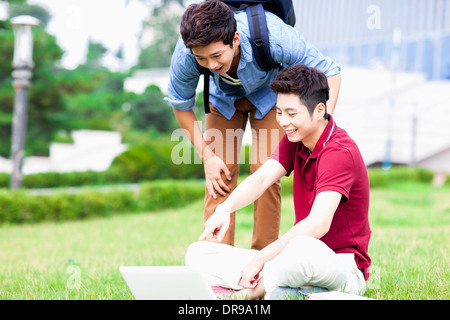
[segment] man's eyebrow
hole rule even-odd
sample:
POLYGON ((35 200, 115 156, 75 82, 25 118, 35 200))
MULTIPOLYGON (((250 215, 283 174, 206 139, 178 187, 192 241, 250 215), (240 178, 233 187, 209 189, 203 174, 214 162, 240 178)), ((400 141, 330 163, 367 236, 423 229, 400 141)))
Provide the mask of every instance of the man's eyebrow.
MULTIPOLYGON (((287 107, 283 110, 288 111, 296 111, 298 110, 294 107, 287 107)), ((281 110, 281 108, 277 105, 273 106, 277 109, 281 110)))
MULTIPOLYGON (((211 54, 210 55, 210 56, 214 56, 222 52, 224 50, 222 49, 219 50, 211 54)), ((194 56, 198 57, 202 57, 202 56, 194 54, 194 56)))

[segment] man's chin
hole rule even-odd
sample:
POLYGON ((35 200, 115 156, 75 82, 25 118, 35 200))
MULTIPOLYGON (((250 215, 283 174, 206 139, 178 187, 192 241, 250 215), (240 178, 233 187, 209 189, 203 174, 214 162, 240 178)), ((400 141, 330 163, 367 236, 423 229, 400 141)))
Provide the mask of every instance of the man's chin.
POLYGON ((296 135, 291 136, 287 135, 288 140, 293 143, 296 143, 301 141, 300 137, 299 137, 296 135))

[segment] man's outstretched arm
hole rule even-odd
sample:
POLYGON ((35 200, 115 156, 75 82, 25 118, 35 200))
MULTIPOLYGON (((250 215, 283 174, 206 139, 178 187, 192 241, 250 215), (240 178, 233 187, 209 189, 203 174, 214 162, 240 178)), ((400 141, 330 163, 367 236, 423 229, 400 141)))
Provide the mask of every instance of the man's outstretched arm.
POLYGON ((286 170, 284 168, 277 160, 269 159, 255 172, 240 183, 227 199, 226 201, 219 205, 214 213, 204 224, 205 229, 199 238, 199 240, 205 240, 221 242, 229 226, 231 213, 252 203, 260 197, 264 191, 286 174, 286 170))

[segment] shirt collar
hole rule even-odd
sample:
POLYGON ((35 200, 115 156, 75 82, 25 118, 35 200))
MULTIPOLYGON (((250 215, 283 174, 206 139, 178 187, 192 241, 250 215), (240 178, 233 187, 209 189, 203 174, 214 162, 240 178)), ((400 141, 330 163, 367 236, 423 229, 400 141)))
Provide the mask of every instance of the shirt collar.
POLYGON ((244 68, 246 64, 251 62, 253 61, 253 57, 250 40, 249 39, 246 35, 246 32, 240 28, 239 24, 238 23, 237 31, 240 35, 240 52, 241 56, 240 58, 239 69, 240 69, 244 68))

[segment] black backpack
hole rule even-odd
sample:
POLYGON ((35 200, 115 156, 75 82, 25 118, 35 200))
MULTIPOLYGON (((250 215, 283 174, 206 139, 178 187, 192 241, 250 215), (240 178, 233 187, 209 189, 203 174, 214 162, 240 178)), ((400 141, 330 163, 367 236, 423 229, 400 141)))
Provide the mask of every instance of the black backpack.
MULTIPOLYGON (((221 0, 227 4, 235 11, 246 10, 251 37, 251 43, 253 52, 258 65, 262 70, 267 71, 274 69, 278 69, 283 68, 271 58, 269 43, 267 23, 264 11, 269 11, 275 14, 283 20, 287 24, 295 26, 295 14, 292 0, 249 0, 245 1, 231 0, 221 0)), ((204 105, 205 113, 210 113, 209 102, 209 82, 210 70, 201 66, 197 62, 197 67, 204 76, 204 105)))

